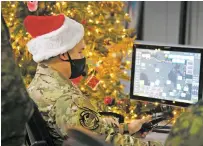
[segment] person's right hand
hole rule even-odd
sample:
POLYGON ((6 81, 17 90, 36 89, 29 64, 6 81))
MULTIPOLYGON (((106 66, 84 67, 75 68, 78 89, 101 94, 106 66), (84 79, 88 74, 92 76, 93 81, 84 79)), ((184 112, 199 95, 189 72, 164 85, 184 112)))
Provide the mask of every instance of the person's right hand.
POLYGON ((152 116, 148 116, 145 118, 136 120, 132 120, 128 125, 128 129, 130 134, 133 134, 139 131, 144 123, 147 123, 151 121, 152 120, 152 116))

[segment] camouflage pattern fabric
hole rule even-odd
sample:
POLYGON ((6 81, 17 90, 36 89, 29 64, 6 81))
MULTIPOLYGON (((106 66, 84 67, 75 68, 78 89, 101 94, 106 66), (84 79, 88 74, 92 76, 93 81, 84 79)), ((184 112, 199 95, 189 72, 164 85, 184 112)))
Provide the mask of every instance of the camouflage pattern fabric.
POLYGON ((54 140, 56 145, 61 145, 64 137, 68 137, 68 131, 67 133, 68 128, 81 127, 92 131, 106 137, 106 141, 114 143, 115 145, 124 146, 139 146, 139 140, 129 135, 122 135, 118 133, 118 129, 115 128, 111 125, 107 125, 102 118, 96 111, 94 106, 91 104, 89 99, 83 95, 77 87, 73 85, 71 81, 66 79, 57 72, 47 65, 42 63, 38 65, 36 74, 33 80, 28 88, 29 93, 38 106, 43 115, 44 119, 47 121, 50 132, 54 140))
POLYGON ((8 29, 3 18, 3 16, 1 16, 1 49, 1 56, 2 60, 1 69, 1 94, 2 92, 1 99, 1 125, 1 142, 2 146, 21 146, 24 144, 25 140, 25 125, 28 120, 32 114, 33 110, 32 107, 32 103, 27 93, 18 68, 15 63, 13 58, 11 44, 10 46, 9 39, 9 34, 8 29))
POLYGON ((181 115, 177 120, 171 131, 167 140, 165 144, 167 146, 203 146, 203 101, 200 101, 199 103, 194 106, 191 107, 191 109, 181 115))

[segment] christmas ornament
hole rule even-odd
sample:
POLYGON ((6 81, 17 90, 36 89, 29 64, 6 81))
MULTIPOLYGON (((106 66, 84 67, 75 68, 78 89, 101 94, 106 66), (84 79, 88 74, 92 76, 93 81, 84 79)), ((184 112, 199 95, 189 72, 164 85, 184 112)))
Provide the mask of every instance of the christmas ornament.
POLYGON ((81 23, 85 25, 87 22, 84 18, 81 22, 81 23))
POLYGON ((104 104, 109 106, 113 105, 115 100, 113 100, 115 99, 109 96, 106 96, 104 99, 104 104))
POLYGON ((100 82, 100 80, 95 77, 97 76, 94 75, 90 76, 87 80, 87 84, 86 82, 87 86, 88 86, 92 89, 94 89, 92 90, 96 89, 100 82))
POLYGON ((27 4, 27 6, 30 12, 33 12, 37 10, 38 8, 38 1, 28 1, 27 4))

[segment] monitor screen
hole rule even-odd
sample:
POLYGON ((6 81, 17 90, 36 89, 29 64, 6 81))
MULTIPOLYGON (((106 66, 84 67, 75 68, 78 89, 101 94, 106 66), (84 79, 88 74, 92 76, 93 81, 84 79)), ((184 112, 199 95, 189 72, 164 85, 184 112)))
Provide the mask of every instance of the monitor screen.
POLYGON ((163 101, 167 103, 167 101, 171 101, 172 104, 180 103, 184 103, 187 105, 197 103, 200 97, 200 90, 202 90, 202 86, 200 89, 200 84, 203 82, 200 82, 201 64, 202 56, 200 49, 200 52, 192 50, 190 51, 182 50, 174 48, 169 48, 158 46, 160 47, 152 46, 144 47, 137 45, 134 52, 133 62, 133 80, 131 84, 133 84, 133 89, 132 93, 134 97, 136 96, 139 100, 139 97, 146 98, 145 100, 152 99, 150 100, 157 99, 153 101, 163 101))

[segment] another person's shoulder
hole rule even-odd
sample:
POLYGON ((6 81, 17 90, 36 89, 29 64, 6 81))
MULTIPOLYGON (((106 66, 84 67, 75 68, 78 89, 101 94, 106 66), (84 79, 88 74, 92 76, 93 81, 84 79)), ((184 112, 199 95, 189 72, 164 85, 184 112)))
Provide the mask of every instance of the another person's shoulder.
POLYGON ((177 120, 171 131, 169 136, 166 142, 166 146, 177 146, 181 145, 188 146, 193 145, 198 146, 202 146, 203 132, 203 101, 200 101, 200 102, 193 106, 186 112, 181 115, 177 120))

